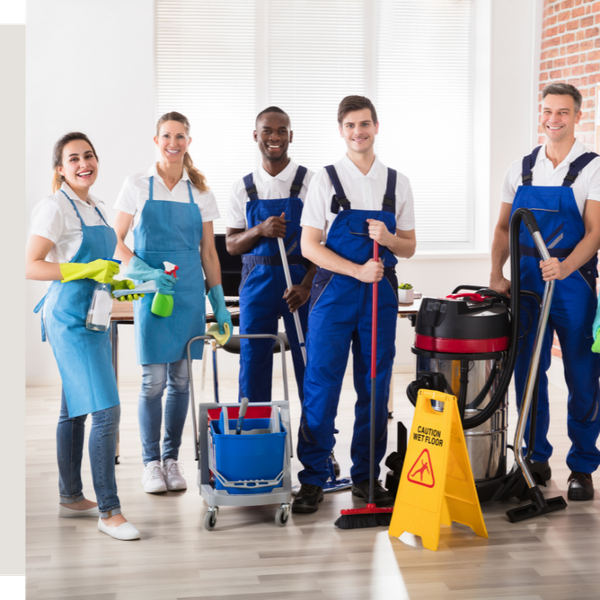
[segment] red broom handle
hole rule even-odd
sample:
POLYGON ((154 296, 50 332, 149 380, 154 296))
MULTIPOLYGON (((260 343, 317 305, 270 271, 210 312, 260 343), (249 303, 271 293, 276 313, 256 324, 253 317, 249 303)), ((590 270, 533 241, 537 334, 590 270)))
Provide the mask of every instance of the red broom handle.
MULTIPOLYGON (((377 311, 378 303, 378 282, 373 282, 372 299, 372 341, 371 364, 371 377, 372 379, 376 377, 376 367, 377 345, 377 321, 378 309, 377 311)), ((373 245, 373 260, 378 261, 379 246, 378 242, 374 240, 373 245)))

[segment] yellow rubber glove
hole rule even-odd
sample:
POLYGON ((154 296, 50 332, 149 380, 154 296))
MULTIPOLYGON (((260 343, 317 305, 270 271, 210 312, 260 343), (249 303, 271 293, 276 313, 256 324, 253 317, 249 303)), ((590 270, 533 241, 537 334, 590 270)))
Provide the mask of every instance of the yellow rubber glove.
MULTIPOLYGON (((111 291, 120 290, 133 289, 136 287, 134 282, 130 280, 126 279, 124 280, 114 281, 111 286, 111 291)), ((124 296, 120 296, 116 299, 119 301, 129 301, 129 302, 138 300, 144 296, 144 294, 139 294, 131 294, 124 296)))
POLYGON ((63 283, 75 280, 84 279, 92 279, 101 283, 112 283, 113 277, 118 274, 120 268, 117 262, 98 259, 89 263, 64 263, 59 265, 63 279, 60 281, 63 283))

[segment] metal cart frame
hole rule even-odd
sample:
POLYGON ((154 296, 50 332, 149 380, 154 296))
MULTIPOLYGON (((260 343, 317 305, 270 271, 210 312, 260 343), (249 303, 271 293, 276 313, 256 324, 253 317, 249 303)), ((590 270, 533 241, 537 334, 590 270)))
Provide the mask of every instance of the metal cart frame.
POLYGON ((230 494, 225 490, 217 490, 210 484, 208 410, 225 407, 230 408, 239 407, 239 403, 224 404, 216 402, 199 404, 198 422, 196 421, 195 398, 192 371, 191 345, 198 340, 209 341, 215 339, 210 336, 197 336, 189 340, 186 349, 190 386, 190 399, 193 427, 195 457, 198 462, 198 477, 200 494, 209 505, 204 521, 205 528, 210 531, 214 529, 217 519, 219 506, 256 506, 280 503, 275 516, 275 521, 278 526, 285 526, 289 518, 291 503, 291 472, 292 442, 287 375, 284 342, 275 335, 263 334, 231 336, 242 339, 273 339, 280 344, 282 363, 282 375, 284 391, 284 401, 276 401, 269 403, 251 403, 251 407, 278 407, 281 418, 282 425, 286 432, 284 456, 284 471, 281 488, 276 488, 267 493, 237 494, 230 494))

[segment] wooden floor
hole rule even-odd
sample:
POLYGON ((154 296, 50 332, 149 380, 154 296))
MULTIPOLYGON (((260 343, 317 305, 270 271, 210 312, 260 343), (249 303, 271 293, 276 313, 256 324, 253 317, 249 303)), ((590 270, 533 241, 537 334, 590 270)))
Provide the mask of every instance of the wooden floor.
MULTIPOLYGON (((600 599, 600 486, 595 502, 571 503, 565 511, 511 525, 504 514, 512 504, 482 506, 490 539, 478 538, 465 526, 442 527, 438 552, 423 549, 420 539, 405 533, 401 539, 390 538, 384 529, 339 530, 333 526, 341 508, 354 506, 349 491, 328 495, 315 515, 292 515, 286 528, 274 525, 275 506, 252 508, 221 507, 216 528, 211 533, 202 528, 206 507, 195 484, 196 464, 193 458, 191 425, 189 417, 180 458, 190 487, 186 492, 151 495, 143 493, 140 481, 142 469, 136 411, 138 384, 122 385, 121 464, 116 468, 123 513, 143 532, 141 541, 120 542, 98 532, 95 519, 58 519, 57 474, 54 437, 60 397, 60 387, 29 388, 27 410, 27 599, 137 600, 340 599, 465 600, 469 599, 574 600, 600 599)), ((552 464, 554 476, 547 495, 566 494, 566 393, 551 386, 552 418, 551 440, 555 448, 552 464)), ((343 473, 348 473, 353 397, 350 378, 346 379, 340 409, 337 454, 343 473)), ((395 421, 401 419, 409 428, 413 411, 404 394, 410 375, 394 375, 394 420, 390 422, 389 451, 395 450, 395 421)), ((220 381, 222 399, 236 396, 235 381, 220 381)), ((84 482, 87 497, 94 498, 86 452, 84 482)), ((295 404, 293 415, 296 424, 300 412, 295 404)), ((517 421, 511 409, 511 431, 517 421)), ((294 459, 294 475, 299 469, 298 460, 294 459)))

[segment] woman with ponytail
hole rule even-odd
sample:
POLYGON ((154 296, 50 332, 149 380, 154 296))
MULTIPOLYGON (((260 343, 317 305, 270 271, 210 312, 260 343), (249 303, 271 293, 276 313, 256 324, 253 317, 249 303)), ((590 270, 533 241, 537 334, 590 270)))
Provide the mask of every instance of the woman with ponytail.
MULTIPOLYGON (((86 316, 97 282, 112 284, 112 290, 134 288, 133 281, 113 281, 120 265, 111 260, 117 243, 115 232, 108 226, 103 204, 89 193, 98 175, 98 160, 94 147, 86 135, 74 131, 60 138, 53 149, 53 194, 35 206, 26 254, 26 278, 49 282, 48 292, 34 311, 42 311, 42 339, 49 341, 58 365, 62 381, 61 406, 56 438, 59 479, 59 497, 58 516, 67 518, 98 517, 98 529, 116 539, 129 540, 140 538, 139 531, 122 516, 115 475, 115 458, 120 416, 120 406, 115 374, 112 366, 109 331, 92 331, 86 328, 86 316), (97 503, 84 497, 81 473, 86 418, 91 413, 93 418, 89 439, 89 449, 92 477, 97 503)), ((126 296, 131 301, 138 296, 126 296)))
MULTIPOLYGON (((191 142, 189 121, 179 112, 169 112, 158 120, 154 141, 160 153, 160 160, 144 173, 137 174, 126 179, 115 205, 117 211, 114 226, 118 238, 117 255, 126 267, 125 274, 135 280, 155 282, 159 293, 174 296, 173 311, 167 318, 151 312, 154 293, 148 294, 134 306, 134 315, 137 361, 142 367, 142 384, 138 407, 143 463, 142 485, 146 493, 156 493, 187 489, 178 457, 189 400, 189 376, 185 351, 186 344, 192 337, 205 334, 205 285, 222 334, 232 332, 231 317, 226 309, 221 281, 220 265, 214 241, 213 221, 219 217, 216 201, 203 175, 195 166, 187 150, 191 142), (164 413, 164 436, 161 449, 162 397, 166 387, 167 391, 164 413), (165 261, 179 266, 175 276, 165 273, 165 261), (133 230, 134 246, 133 252, 124 242, 129 230, 133 230)), ((191 358, 202 359, 203 344, 195 344, 191 358)))

